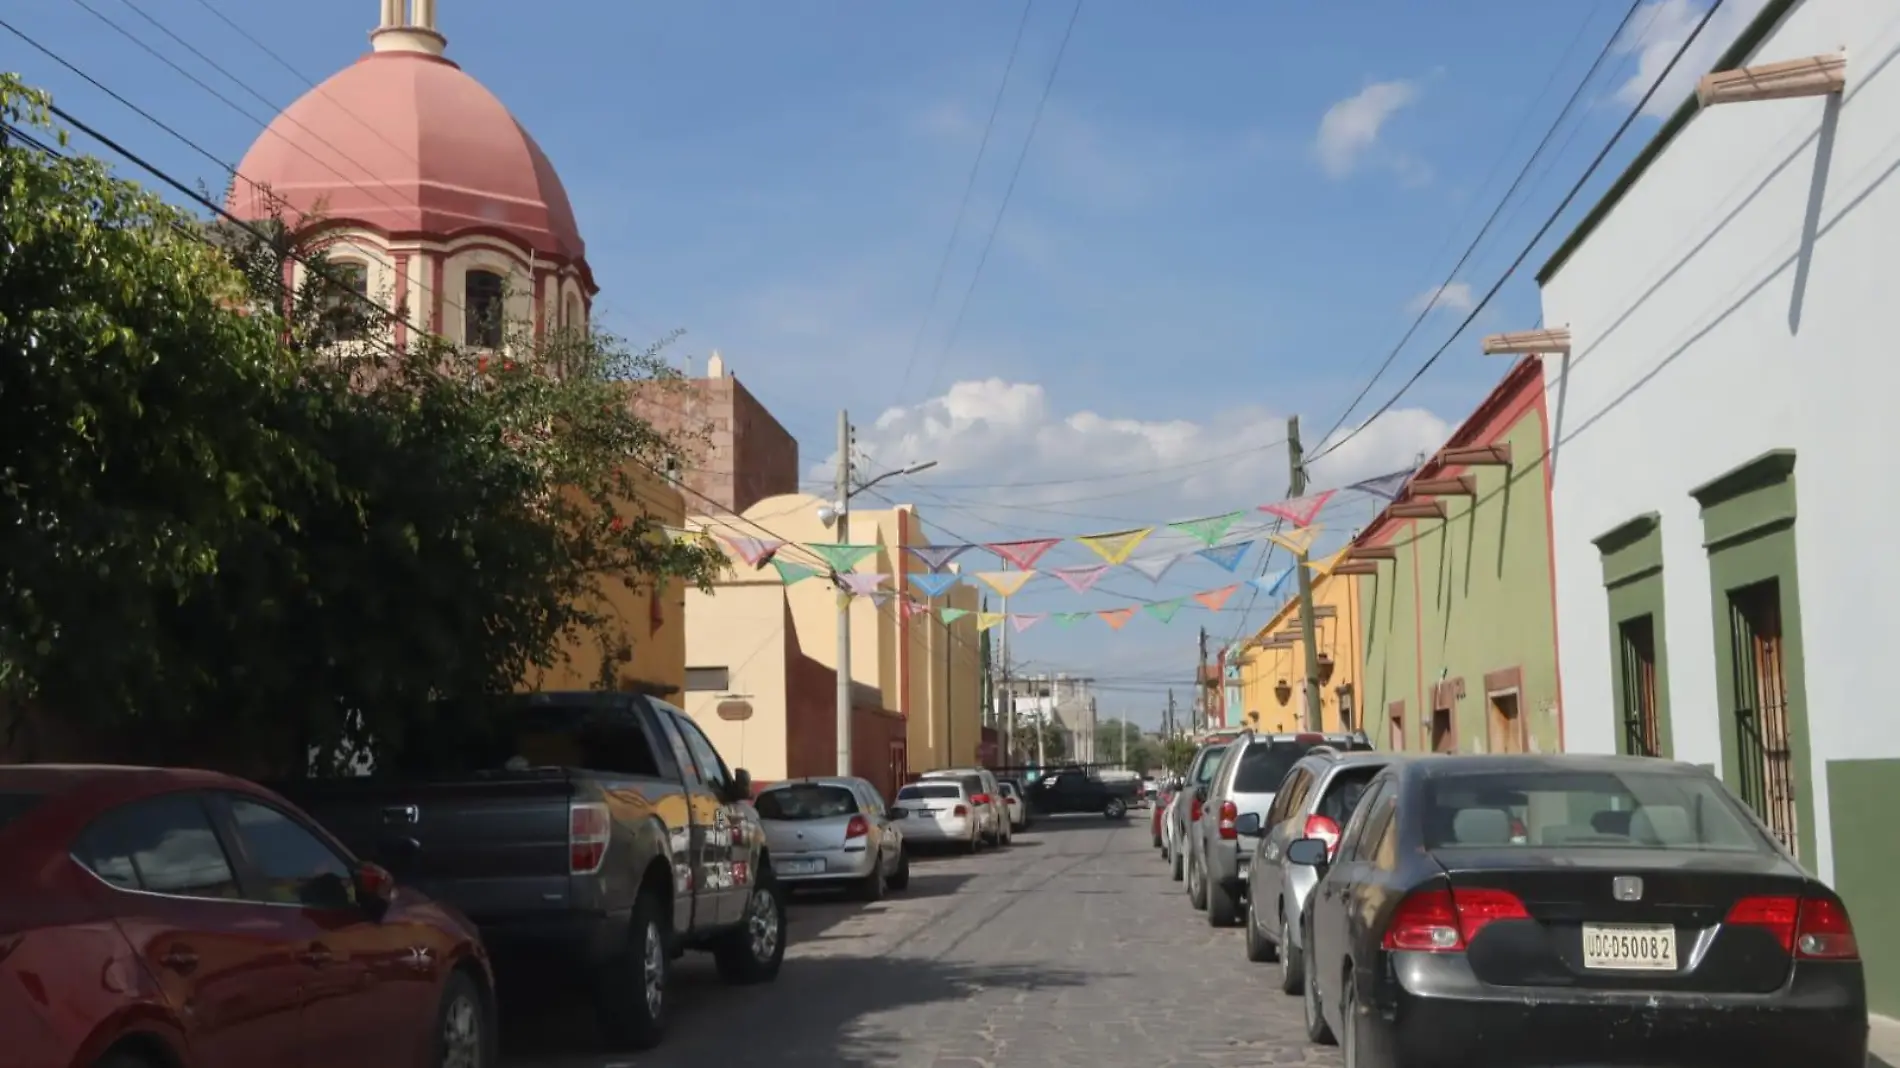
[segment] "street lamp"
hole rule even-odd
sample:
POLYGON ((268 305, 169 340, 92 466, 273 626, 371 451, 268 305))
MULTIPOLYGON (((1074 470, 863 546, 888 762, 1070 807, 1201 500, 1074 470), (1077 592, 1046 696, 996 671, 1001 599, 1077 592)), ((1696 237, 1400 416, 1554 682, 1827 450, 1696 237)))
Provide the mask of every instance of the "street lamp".
MULTIPOLYGON (((836 750, 837 776, 853 776, 850 606, 852 598, 851 591, 840 583, 837 595, 836 703, 837 737, 836 750)), ((891 478, 915 474, 936 466, 936 461, 927 461, 892 470, 853 487, 850 478, 851 466, 849 452, 850 433, 848 420, 841 414, 840 455, 837 483, 838 501, 821 505, 817 511, 821 523, 835 529, 837 545, 849 544, 850 501, 856 496, 891 478)))

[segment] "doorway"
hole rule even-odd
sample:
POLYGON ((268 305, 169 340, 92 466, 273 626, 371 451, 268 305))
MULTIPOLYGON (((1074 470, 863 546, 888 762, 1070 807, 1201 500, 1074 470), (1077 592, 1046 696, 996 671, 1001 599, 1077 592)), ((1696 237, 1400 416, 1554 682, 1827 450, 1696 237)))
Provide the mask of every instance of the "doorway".
POLYGON ((1433 710, 1430 722, 1430 732, 1429 747, 1431 752, 1442 754, 1452 754, 1456 752, 1452 723, 1452 711, 1448 708, 1439 708, 1433 710))
POLYGON ((1528 749, 1524 724, 1520 714, 1519 691, 1511 690, 1488 695, 1488 735, 1489 751, 1495 753, 1524 753, 1528 749))

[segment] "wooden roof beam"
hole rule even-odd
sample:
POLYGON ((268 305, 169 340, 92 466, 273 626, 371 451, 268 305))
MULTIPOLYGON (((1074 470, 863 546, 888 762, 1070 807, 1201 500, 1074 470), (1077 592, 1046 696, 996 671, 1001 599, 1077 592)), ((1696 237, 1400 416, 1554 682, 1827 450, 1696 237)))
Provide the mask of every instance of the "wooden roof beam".
POLYGON ((1512 454, 1509 442, 1487 445, 1477 445, 1445 448, 1438 454, 1438 462, 1446 467, 1467 466, 1510 466, 1512 454))
POLYGON ((1566 328, 1551 328, 1526 331, 1501 333, 1487 336, 1482 340, 1482 351, 1487 355, 1540 355, 1547 354, 1566 355, 1570 353, 1572 341, 1570 331, 1566 328))
POLYGON ((1464 475, 1414 480, 1408 488, 1411 494, 1428 497, 1442 497, 1457 496, 1476 497, 1476 476, 1464 475))
POLYGON ((1336 575, 1377 575, 1379 571, 1377 562, 1366 560, 1360 561, 1350 560, 1337 566, 1332 573, 1336 575))
POLYGON ((1387 507, 1385 514, 1393 518, 1430 519, 1444 519, 1448 516, 1445 506, 1440 500, 1407 500, 1394 503, 1387 507))
POLYGON ((1726 104, 1828 95, 1844 92, 1847 57, 1843 51, 1705 74, 1698 82, 1696 93, 1699 104, 1704 107, 1726 104))

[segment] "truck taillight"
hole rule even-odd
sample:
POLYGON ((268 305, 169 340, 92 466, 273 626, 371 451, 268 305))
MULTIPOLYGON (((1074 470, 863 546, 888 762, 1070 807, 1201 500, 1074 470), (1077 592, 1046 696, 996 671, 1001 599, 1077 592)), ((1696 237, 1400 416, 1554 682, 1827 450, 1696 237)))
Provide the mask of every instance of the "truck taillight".
POLYGON ((847 841, 858 838, 867 837, 869 830, 869 823, 862 815, 853 815, 847 824, 844 837, 847 841))
POLYGON ((1236 804, 1230 800, 1221 802, 1219 813, 1218 834, 1221 839, 1232 840, 1237 838, 1236 824, 1238 813, 1236 804))
POLYGON ((607 805, 595 802, 575 802, 570 805, 570 828, 569 833, 570 873, 578 875, 592 874, 601 870, 611 838, 611 817, 607 805))
POLYGON ((1302 833, 1303 837, 1320 839, 1326 843, 1329 857, 1336 852, 1341 836, 1341 829, 1333 819, 1324 815, 1314 814, 1307 818, 1302 833))

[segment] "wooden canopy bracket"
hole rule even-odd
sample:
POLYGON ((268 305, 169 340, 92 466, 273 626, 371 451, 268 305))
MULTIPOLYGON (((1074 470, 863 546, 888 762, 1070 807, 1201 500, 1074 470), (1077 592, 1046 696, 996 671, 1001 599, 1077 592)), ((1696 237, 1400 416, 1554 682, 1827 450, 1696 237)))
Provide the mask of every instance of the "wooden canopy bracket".
POLYGON ((1350 560, 1337 566, 1332 573, 1336 575, 1357 576, 1376 575, 1380 572, 1377 562, 1368 560, 1350 560))
POLYGON ((1386 514, 1392 518, 1437 519, 1444 520, 1448 515, 1442 500, 1409 500, 1394 503, 1386 508, 1386 514))
POLYGON ((1526 331, 1501 333, 1487 336, 1482 340, 1482 351, 1487 355, 1570 354, 1572 344, 1571 332, 1566 328, 1552 328, 1526 331))
POLYGON ((1499 444, 1450 447, 1441 450, 1438 459, 1441 465, 1449 467, 1490 466, 1510 466, 1512 458, 1511 446, 1508 442, 1499 444))
POLYGON ((1696 93, 1699 104, 1705 108, 1717 105, 1827 95, 1844 91, 1847 57, 1843 51, 1706 74, 1699 80, 1696 93))
POLYGON ((1409 487, 1411 493, 1425 497, 1476 496, 1476 476, 1468 474, 1464 475, 1415 480, 1409 487))

